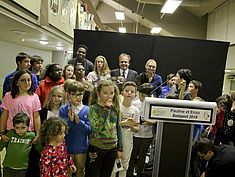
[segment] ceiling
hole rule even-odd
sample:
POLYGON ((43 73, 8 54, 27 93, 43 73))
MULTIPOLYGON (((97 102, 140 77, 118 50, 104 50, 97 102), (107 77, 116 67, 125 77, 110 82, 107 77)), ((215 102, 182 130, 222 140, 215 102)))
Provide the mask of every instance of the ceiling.
MULTIPOLYGON (((127 27, 127 33, 150 34, 150 30, 154 25, 163 28, 159 35, 168 36, 187 37, 201 39, 206 39, 207 18, 207 14, 225 2, 227 0, 183 0, 181 5, 174 14, 161 14, 160 11, 161 7, 165 0, 81 0, 88 5, 89 12, 95 15, 95 21, 101 30, 110 31, 118 31, 118 27, 121 26, 127 27), (115 19, 114 11, 119 10, 124 11, 126 19, 122 22, 115 19)), ((66 50, 72 49, 73 38, 58 31, 43 27, 34 23, 30 23, 27 19, 21 18, 16 14, 8 12, 4 7, 3 9, 0 3, 0 23, 1 27, 0 34, 0 40, 42 50, 56 50, 56 46, 63 46, 65 51, 66 50), (41 45, 39 42, 40 39, 47 39, 50 43, 47 45, 41 45)))
POLYGON ((207 19, 207 14, 225 2, 227 0, 184 0, 174 14, 161 14, 160 11, 163 4, 166 0, 81 0, 88 4, 88 10, 97 15, 101 23, 97 23, 103 29, 113 31, 118 31, 118 27, 122 26, 126 27, 128 33, 149 34, 152 27, 156 26, 162 28, 160 35, 195 38, 202 39, 206 39, 207 19), (115 19, 114 11, 124 11, 126 19, 122 22, 115 19))

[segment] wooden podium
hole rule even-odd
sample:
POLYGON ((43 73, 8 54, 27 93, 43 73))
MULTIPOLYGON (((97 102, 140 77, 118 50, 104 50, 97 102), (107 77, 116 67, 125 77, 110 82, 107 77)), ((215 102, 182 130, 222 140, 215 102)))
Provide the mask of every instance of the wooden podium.
POLYGON ((216 113, 216 106, 217 106, 215 102, 197 102, 185 100, 164 99, 158 98, 152 98, 148 97, 145 101, 144 108, 144 112, 145 116, 158 121, 157 125, 154 158, 154 166, 153 170, 152 177, 188 177, 189 173, 190 162, 192 142, 193 130, 193 124, 201 124, 210 125, 215 123, 216 113))

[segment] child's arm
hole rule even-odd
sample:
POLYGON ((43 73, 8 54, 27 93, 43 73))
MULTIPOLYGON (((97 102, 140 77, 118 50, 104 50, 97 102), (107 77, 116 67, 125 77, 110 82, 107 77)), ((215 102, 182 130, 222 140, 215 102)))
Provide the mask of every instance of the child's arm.
POLYGON ((92 131, 89 119, 88 118, 88 112, 89 111, 88 109, 82 113, 84 114, 80 116, 83 116, 83 118, 79 120, 79 124, 75 125, 78 126, 83 133, 87 135, 90 135, 92 131))
POLYGON ((33 112, 34 123, 34 127, 36 134, 36 136, 32 142, 33 144, 37 143, 37 142, 39 139, 39 131, 41 126, 41 122, 40 118, 39 111, 35 111, 37 112, 33 112))
MULTIPOLYGON (((8 145, 8 142, 6 142, 4 142, 1 138, 0 141, 0 151, 2 151, 2 149, 8 145)), ((4 136, 8 138, 8 141, 9 141, 10 137, 9 139, 9 135, 10 131, 5 135, 4 136)))
POLYGON ((136 133, 139 131, 139 122, 140 112, 138 108, 136 107, 135 113, 132 117, 131 123, 132 121, 131 127, 130 127, 133 132, 136 133))
POLYGON ((72 156, 70 155, 68 155, 68 159, 69 165, 68 163, 70 170, 74 173, 75 173, 77 169, 73 160, 72 156))
POLYGON ((133 117, 132 119, 128 120, 130 119, 127 120, 131 122, 130 124, 131 126, 130 127, 133 132, 137 133, 139 131, 139 127, 136 121, 134 119, 133 121, 133 117))
POLYGON ((6 109, 2 109, 2 111, 0 123, 0 132, 2 141, 6 143, 7 141, 8 143, 9 139, 8 137, 4 135, 5 133, 6 126, 8 117, 9 115, 9 113, 6 109))
POLYGON ((122 137, 122 126, 120 121, 119 120, 118 118, 117 120, 117 138, 118 136, 117 150, 118 150, 117 157, 120 158, 122 157, 123 148, 122 137))

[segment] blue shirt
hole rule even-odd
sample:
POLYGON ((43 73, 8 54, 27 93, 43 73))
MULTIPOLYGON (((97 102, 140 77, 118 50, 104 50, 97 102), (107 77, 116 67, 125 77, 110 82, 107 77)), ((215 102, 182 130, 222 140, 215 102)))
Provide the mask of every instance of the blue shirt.
POLYGON ((162 92, 160 96, 158 97, 161 98, 165 98, 165 96, 169 91, 170 93, 171 88, 167 85, 162 87, 162 92))
POLYGON ((150 83, 154 88, 155 89, 156 89, 153 93, 154 97, 158 97, 161 93, 161 88, 162 80, 161 76, 160 76, 156 74, 155 73, 153 79, 150 83), (158 89, 155 88, 159 87, 158 89))
POLYGON ((62 106, 61 107, 59 111, 59 116, 65 120, 68 123, 69 129, 68 133, 65 138, 67 146, 67 151, 71 154, 83 154, 87 152, 88 148, 88 143, 89 145, 88 139, 92 131, 91 129, 90 122, 88 118, 88 115, 89 107, 84 105, 78 114, 78 116, 80 120, 79 124, 75 123, 75 119, 74 121, 71 121, 68 115, 68 110, 70 109, 71 105, 70 103, 62 106))

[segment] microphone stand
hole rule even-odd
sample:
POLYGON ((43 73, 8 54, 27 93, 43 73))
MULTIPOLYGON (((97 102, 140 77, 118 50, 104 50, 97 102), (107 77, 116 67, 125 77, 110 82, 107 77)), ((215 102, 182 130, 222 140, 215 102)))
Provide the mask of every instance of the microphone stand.
POLYGON ((175 75, 171 77, 172 78, 167 79, 161 84, 155 88, 150 92, 150 95, 152 95, 156 90, 160 88, 166 83, 174 77, 175 77, 175 75))

